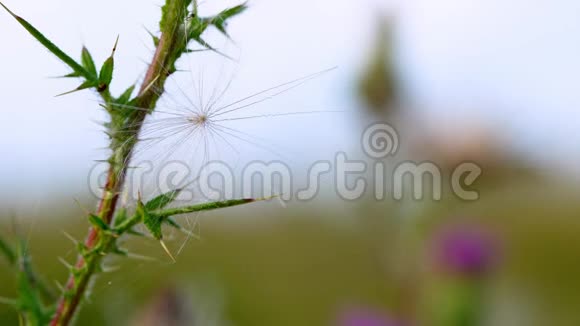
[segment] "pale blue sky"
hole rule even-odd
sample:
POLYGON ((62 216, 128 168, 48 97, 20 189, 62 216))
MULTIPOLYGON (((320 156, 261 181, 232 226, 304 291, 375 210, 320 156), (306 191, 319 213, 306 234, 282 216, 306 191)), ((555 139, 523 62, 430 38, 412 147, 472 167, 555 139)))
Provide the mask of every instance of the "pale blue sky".
MULTIPOLYGON (((513 142, 514 150, 528 152, 533 160, 552 161, 565 166, 574 166, 580 155, 580 144, 578 128, 580 96, 577 79, 580 74, 580 2, 569 0, 542 1, 538 0, 408 0, 402 1, 290 0, 257 0, 249 2, 252 8, 229 26, 236 45, 227 45, 218 37, 210 37, 219 46, 224 46, 239 59, 238 72, 231 96, 240 96, 333 66, 338 66, 337 70, 268 103, 262 112, 286 112, 310 110, 347 110, 345 114, 248 121, 243 127, 298 155, 305 162, 329 158, 335 150, 351 150, 358 140, 356 105, 351 92, 352 85, 372 43, 379 10, 397 15, 400 56, 407 86, 413 96, 415 113, 442 119, 455 115, 474 114, 485 118, 513 142)), ((17 192, 29 192, 32 185, 39 194, 66 181, 75 184, 82 183, 94 159, 104 159, 104 137, 95 121, 104 118, 92 94, 85 92, 57 98, 53 96, 75 87, 74 81, 49 78, 69 71, 38 44, 3 11, 0 16, 3 45, 0 55, 0 90, 3 116, 0 131, 1 180, 17 192)), ((106 58, 116 37, 121 35, 113 90, 118 90, 137 79, 151 53, 151 45, 143 26, 155 31, 160 1, 59 1, 5 0, 5 4, 34 24, 66 51, 76 56, 84 43, 88 46, 99 63, 106 58)), ((206 1, 200 9, 209 13, 235 1, 206 1)))

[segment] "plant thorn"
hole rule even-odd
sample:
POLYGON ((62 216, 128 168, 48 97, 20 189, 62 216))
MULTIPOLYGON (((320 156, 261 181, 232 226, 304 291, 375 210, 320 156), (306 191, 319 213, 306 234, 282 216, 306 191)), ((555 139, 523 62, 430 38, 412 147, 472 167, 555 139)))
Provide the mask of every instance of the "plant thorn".
POLYGON ((176 259, 174 257, 171 253, 170 251, 163 240, 159 240, 162 247, 171 259, 172 259, 173 263, 176 263, 176 259))

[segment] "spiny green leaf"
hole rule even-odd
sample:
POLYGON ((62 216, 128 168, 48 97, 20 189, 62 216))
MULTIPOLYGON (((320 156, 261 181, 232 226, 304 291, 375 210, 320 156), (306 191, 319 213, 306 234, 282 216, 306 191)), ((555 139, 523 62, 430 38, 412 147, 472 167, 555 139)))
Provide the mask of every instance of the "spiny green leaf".
POLYGON ((210 24, 214 25, 217 29, 225 35, 229 36, 226 30, 227 20, 235 16, 240 14, 245 11, 249 7, 244 3, 237 6, 224 10, 209 20, 210 24))
POLYGON ((169 217, 168 216, 165 220, 166 223, 171 226, 179 230, 183 229, 182 228, 182 226, 180 225, 175 221, 169 217))
POLYGON ((66 300, 70 300, 73 299, 75 294, 74 289, 64 289, 63 293, 62 291, 62 295, 66 300))
POLYGON ((87 272, 87 270, 86 265, 81 268, 79 268, 75 267, 71 268, 71 273, 75 276, 81 277, 83 274, 87 272))
POLYGON ((131 97, 132 94, 135 88, 135 85, 132 85, 123 92, 119 97, 116 102, 118 104, 124 105, 128 103, 130 101, 131 97))
POLYGON ((86 78, 90 80, 91 76, 90 73, 78 63, 59 48, 32 25, 22 18, 18 16, 8 9, 4 4, 0 2, 0 5, 14 18, 38 41, 47 49, 51 52, 67 65, 73 69, 73 71, 86 78))
POLYGON ((191 53, 202 52, 209 51, 211 50, 204 48, 206 49, 188 49, 184 50, 184 53, 188 54, 191 53))
POLYGON ((102 67, 101 68, 99 75, 99 81, 98 90, 101 92, 107 89, 112 80, 113 76, 114 65, 114 61, 113 57, 109 57, 104 63, 102 67))
POLYGON ((227 21, 228 19, 240 14, 246 10, 248 9, 247 2, 245 2, 241 4, 224 10, 214 17, 214 21, 215 20, 227 21))
POLYGON ((143 203, 139 200, 137 205, 136 214, 141 218, 143 223, 152 235, 155 238, 159 240, 162 239, 162 227, 161 229, 162 222, 162 218, 159 216, 154 214, 150 214, 143 203))
POLYGON ((146 213, 145 206, 142 202, 140 192, 138 195, 139 197, 137 203, 135 214, 141 219, 143 219, 144 214, 146 213))
POLYGON ((102 92, 107 89, 111 82, 113 77, 114 63, 114 56, 118 42, 119 38, 118 36, 116 41, 111 54, 109 58, 106 59, 102 66, 99 74, 99 78, 98 91, 102 92))
POLYGON ((97 70, 93 59, 89 51, 86 47, 83 46, 82 53, 81 57, 84 68, 88 70, 88 72, 92 74, 93 78, 91 79, 96 79, 97 75, 97 70))
POLYGON ((187 31, 187 35, 189 39, 194 39, 201 36, 205 31, 210 24, 211 19, 207 19, 196 17, 194 17, 190 20, 187 31))
POLYGON ((73 277, 73 282, 74 280, 75 287, 79 285, 82 278, 89 272, 85 264, 84 266, 80 268, 74 267, 70 269, 70 272, 73 277))
POLYGON ((127 210, 125 207, 121 207, 116 214, 114 219, 114 223, 116 227, 123 224, 127 219, 128 217, 127 210))
POLYGON ((62 78, 75 78, 82 77, 82 75, 76 72, 73 72, 66 75, 60 77, 62 78))
POLYGON ((80 85, 75 91, 77 91, 89 88, 94 87, 97 85, 95 81, 86 81, 80 85))
POLYGON ((231 200, 212 202, 189 206, 173 208, 158 211, 153 213, 163 219, 167 217, 181 214, 185 214, 195 212, 206 211, 229 207, 247 204, 257 201, 256 199, 235 199, 231 200))
POLYGON ((162 219, 160 216, 156 215, 149 214, 147 213, 144 218, 144 219, 143 223, 155 238, 159 240, 163 238, 161 227, 162 223, 162 219))
POLYGON ((176 199, 183 189, 183 188, 179 189, 176 189, 160 195, 151 200, 145 204, 145 209, 149 211, 161 209, 165 207, 176 199))
POLYGON ((199 240, 199 236, 195 234, 189 230, 185 228, 179 224, 170 217, 168 217, 164 219, 164 222, 168 225, 180 231, 185 234, 189 237, 198 238, 199 240))
POLYGON ((109 227, 100 217, 93 214, 89 214, 89 219, 90 223, 96 228, 105 231, 105 230, 109 230, 109 227))
POLYGON ((76 244, 77 250, 82 257, 86 259, 87 257, 88 259, 90 255, 90 251, 87 246, 80 242, 79 242, 76 244))
POLYGON ((148 30, 146 30, 147 32, 151 37, 155 47, 156 49, 159 44, 159 40, 160 41, 159 37, 155 35, 151 32, 148 30))
POLYGON ((75 89, 67 92, 56 95, 56 97, 58 97, 71 94, 75 92, 90 88, 95 87, 97 86, 97 82, 90 80, 88 80, 84 82, 75 89))

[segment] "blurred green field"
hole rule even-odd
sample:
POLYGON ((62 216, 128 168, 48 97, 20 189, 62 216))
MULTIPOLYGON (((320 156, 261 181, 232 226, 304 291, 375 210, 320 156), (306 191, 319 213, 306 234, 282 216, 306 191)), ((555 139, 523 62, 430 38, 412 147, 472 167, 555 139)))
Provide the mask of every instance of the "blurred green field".
MULTIPOLYGON (((417 311, 423 296, 422 284, 429 273, 425 267, 430 234, 438 225, 466 219, 476 219, 496 230, 501 240, 501 267, 487 285, 489 296, 489 308, 486 314, 492 325, 579 325, 580 319, 577 308, 580 304, 580 250, 579 189, 535 180, 515 183, 499 182, 487 185, 479 201, 468 203, 448 198, 440 202, 378 203, 372 201, 332 204, 332 208, 319 204, 292 204, 286 209, 274 203, 261 203, 241 209, 231 209, 206 214, 201 217, 200 240, 189 241, 173 265, 156 241, 129 241, 125 244, 135 253, 152 257, 157 260, 115 259, 107 262, 107 266, 116 266, 120 270, 100 275, 78 319, 79 325, 128 325, 145 315, 152 299, 168 288, 183 294, 189 310, 195 314, 213 311, 221 320, 218 324, 237 325, 331 325, 343 308, 353 306, 371 307, 404 318, 417 311)), ((21 229, 26 231, 35 265, 44 273, 49 284, 66 279, 66 270, 55 257, 74 260, 74 245, 62 235, 62 230, 81 238, 87 226, 79 211, 63 210, 69 212, 62 216, 47 216, 44 220, 21 217, 17 219, 21 229)), ((14 281, 5 263, 0 271, 1 297, 14 296, 14 281)), ((0 320, 3 325, 17 324, 17 316, 10 307, 0 305, 0 320)), ((169 245, 175 254, 186 238, 175 233, 169 245)), ((11 223, 4 217, 3 235, 11 235, 11 223)))

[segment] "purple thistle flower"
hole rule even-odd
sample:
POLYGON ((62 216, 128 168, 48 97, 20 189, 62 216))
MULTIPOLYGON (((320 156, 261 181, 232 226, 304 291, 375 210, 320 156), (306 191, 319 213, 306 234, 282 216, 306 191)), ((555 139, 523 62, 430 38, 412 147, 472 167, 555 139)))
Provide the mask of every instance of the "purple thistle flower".
POLYGON ((498 251, 496 238, 485 229, 477 225, 455 225, 445 229, 436 237, 435 248, 435 257, 437 264, 441 266, 444 270, 460 274, 466 276, 480 276, 487 273, 497 265, 498 251))
POLYGON ((336 324, 338 326, 401 326, 402 324, 397 322, 390 318, 385 314, 379 311, 373 310, 366 308, 356 308, 352 309, 349 309, 343 312, 339 317, 336 324))

